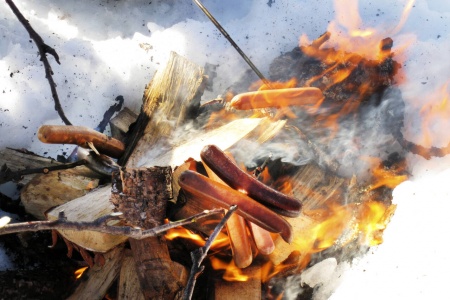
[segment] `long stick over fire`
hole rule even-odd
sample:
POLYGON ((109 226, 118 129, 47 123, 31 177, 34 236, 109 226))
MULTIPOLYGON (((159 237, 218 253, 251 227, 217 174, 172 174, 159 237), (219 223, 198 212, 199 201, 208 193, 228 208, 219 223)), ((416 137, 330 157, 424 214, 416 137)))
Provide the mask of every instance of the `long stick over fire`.
POLYGON ((248 57, 235 42, 227 32, 214 17, 199 0, 193 0, 197 5, 216 27, 232 45, 241 56, 247 63, 251 68, 263 82, 265 85, 270 86, 270 83, 265 77, 252 62, 248 57))

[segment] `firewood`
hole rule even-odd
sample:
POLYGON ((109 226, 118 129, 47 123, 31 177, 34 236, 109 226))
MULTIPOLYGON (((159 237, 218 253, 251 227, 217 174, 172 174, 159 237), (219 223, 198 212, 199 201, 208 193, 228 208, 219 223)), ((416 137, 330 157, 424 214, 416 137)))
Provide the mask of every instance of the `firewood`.
POLYGON ((258 300, 262 298, 261 287, 261 270, 259 266, 251 266, 242 270, 242 275, 247 277, 247 281, 229 281, 219 280, 215 282, 214 291, 215 299, 226 300, 244 299, 249 300, 258 300))
MULTIPOLYGON (((102 216, 108 215, 114 211, 114 206, 109 200, 111 192, 111 185, 107 185, 99 188, 83 196, 59 206, 53 209, 47 213, 47 220, 53 220, 57 219, 60 211, 64 211, 66 218, 73 221, 93 221, 102 216)), ((106 252, 118 245, 126 241, 128 237, 107 234, 91 231, 60 230, 60 233, 68 240, 86 249, 96 252, 106 252)))
POLYGON ((21 191, 21 199, 26 211, 39 219, 46 219, 45 212, 52 208, 82 196, 98 186, 99 179, 99 175, 91 171, 83 166, 72 169, 50 172, 47 174, 36 175, 21 191))
MULTIPOLYGON (((163 224, 166 213, 167 201, 172 197, 171 176, 171 167, 153 167, 151 168, 129 169, 122 169, 119 174, 114 174, 114 186, 111 196, 111 201, 119 211, 123 213, 126 220, 130 225, 148 229, 163 224)), ((140 240, 129 239, 141 288, 146 299, 172 299, 179 295, 187 281, 188 271, 181 265, 172 261, 164 237, 152 237, 140 240)))
POLYGON ((123 258, 124 251, 124 247, 117 247, 104 255, 105 263, 103 266, 95 265, 83 274, 82 281, 73 294, 68 298, 69 300, 82 299, 103 299, 107 291, 119 274, 120 270, 121 262, 123 258))
POLYGON ((134 260, 132 254, 130 250, 126 250, 124 259, 123 259, 121 268, 120 273, 118 291, 118 300, 143 300, 145 299, 140 288, 139 284, 139 279, 136 272, 136 268, 134 260))
POLYGON ((189 110, 199 104, 204 87, 204 83, 203 69, 184 58, 172 52, 169 60, 162 70, 158 71, 144 92, 142 110, 139 116, 129 139, 128 140, 128 146, 120 162, 127 165, 129 167, 142 166, 141 161, 143 157, 148 157, 151 147, 159 144, 164 146, 174 129, 181 125, 189 115, 189 110), (157 114, 153 113, 157 110, 157 114))
MULTIPOLYGON (((4 149, 0 149, 0 167, 4 166, 4 165, 12 171, 22 170, 27 169, 32 169, 43 168, 53 166, 61 165, 62 164, 53 159, 47 158, 31 153, 14 149, 6 148, 4 149)), ((29 175, 25 175, 20 181, 20 183, 27 184, 36 174, 31 174, 29 175)), ((0 183, 3 183, 2 178, 0 178, 0 183)))
POLYGON ((138 116, 138 115, 133 112, 129 108, 125 107, 114 117, 109 121, 111 132, 112 137, 124 142, 126 136, 129 131, 130 125, 135 122, 138 116))

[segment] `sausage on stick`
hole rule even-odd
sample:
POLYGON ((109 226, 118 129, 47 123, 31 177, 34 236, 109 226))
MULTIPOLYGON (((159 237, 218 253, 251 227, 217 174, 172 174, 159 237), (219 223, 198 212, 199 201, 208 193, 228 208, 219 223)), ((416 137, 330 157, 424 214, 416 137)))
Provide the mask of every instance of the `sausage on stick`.
POLYGON ((88 149, 88 143, 92 143, 97 150, 104 154, 118 159, 123 153, 125 149, 125 145, 121 141, 107 136, 90 128, 82 126, 62 125, 42 125, 38 131, 38 137, 41 142, 53 144, 74 144, 88 149))

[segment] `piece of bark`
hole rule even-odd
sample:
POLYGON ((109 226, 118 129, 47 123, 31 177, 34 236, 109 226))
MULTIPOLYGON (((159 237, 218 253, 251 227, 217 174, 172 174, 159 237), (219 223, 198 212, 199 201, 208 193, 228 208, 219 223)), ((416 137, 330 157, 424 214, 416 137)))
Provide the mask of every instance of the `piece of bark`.
MULTIPOLYGON (((171 167, 154 167, 150 168, 130 169, 122 169, 119 174, 113 174, 113 188, 111 196, 111 201, 124 216, 128 223, 133 226, 149 229, 163 224, 166 213, 167 202, 172 198, 171 173, 171 167)), ((181 265, 171 261, 167 245, 163 236, 159 236, 139 240, 129 239, 141 288, 146 299, 174 299, 179 296, 187 281, 189 272, 181 265)))
POLYGON ((109 121, 110 126, 111 130, 111 136, 123 142, 124 142, 126 136, 129 131, 130 125, 135 122, 138 116, 138 115, 133 112, 129 108, 125 107, 113 118, 109 121))
MULTIPOLYGON (((12 171, 27 169, 43 168, 51 166, 61 165, 62 164, 53 159, 47 158, 25 151, 14 149, 6 148, 0 150, 0 167, 5 165, 12 171)), ((29 175, 25 175, 20 181, 20 183, 26 184, 37 174, 31 174, 29 175)), ((3 183, 2 179, 0 177, 0 183, 3 183)))
POLYGON ((120 246, 115 248, 109 252, 104 254, 105 262, 103 266, 96 265, 85 272, 80 280, 83 280, 71 296, 67 300, 86 299, 103 299, 107 291, 119 274, 121 263, 124 253, 124 247, 120 246))
POLYGON ((46 219, 45 212, 52 208, 65 203, 69 201, 83 196, 98 186, 99 180, 99 175, 83 166, 71 169, 54 171, 44 174, 36 175, 21 191, 21 199, 26 211, 41 220, 46 219))
POLYGON ((214 290, 215 299, 226 300, 246 299, 247 300, 260 300, 262 296, 261 289, 261 268, 258 266, 252 266, 241 270, 243 276, 248 276, 247 281, 234 281, 216 280, 214 290))
POLYGON ((125 256, 122 262, 121 267, 120 273, 117 300, 143 300, 145 299, 140 288, 139 278, 138 278, 136 270, 136 266, 132 255, 131 250, 125 251, 125 256))

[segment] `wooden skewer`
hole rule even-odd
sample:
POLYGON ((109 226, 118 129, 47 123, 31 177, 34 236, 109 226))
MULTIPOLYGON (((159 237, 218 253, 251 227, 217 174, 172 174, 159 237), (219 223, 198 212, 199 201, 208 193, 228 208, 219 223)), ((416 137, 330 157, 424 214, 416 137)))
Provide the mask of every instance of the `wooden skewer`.
POLYGON ((268 90, 263 90, 239 94, 233 97, 230 103, 231 107, 241 110, 275 107, 300 106, 305 105, 314 105, 323 100, 324 97, 320 89, 312 87, 301 87, 299 88, 292 88, 268 90))
MULTIPOLYGON (((245 268, 249 266, 252 262, 253 258, 250 240, 247 232, 246 223, 243 217, 237 214, 233 214, 229 219, 226 224, 226 226, 233 254, 233 258, 237 267, 241 268, 245 268)), ((205 163, 204 166, 208 175, 211 179, 220 183, 225 184, 205 163)))
POLYGON ((90 128, 82 126, 56 125, 42 125, 38 131, 38 137, 41 142, 55 144, 74 144, 88 149, 90 142, 100 152, 111 157, 118 158, 122 155, 125 149, 125 145, 121 141, 107 136, 90 128))

